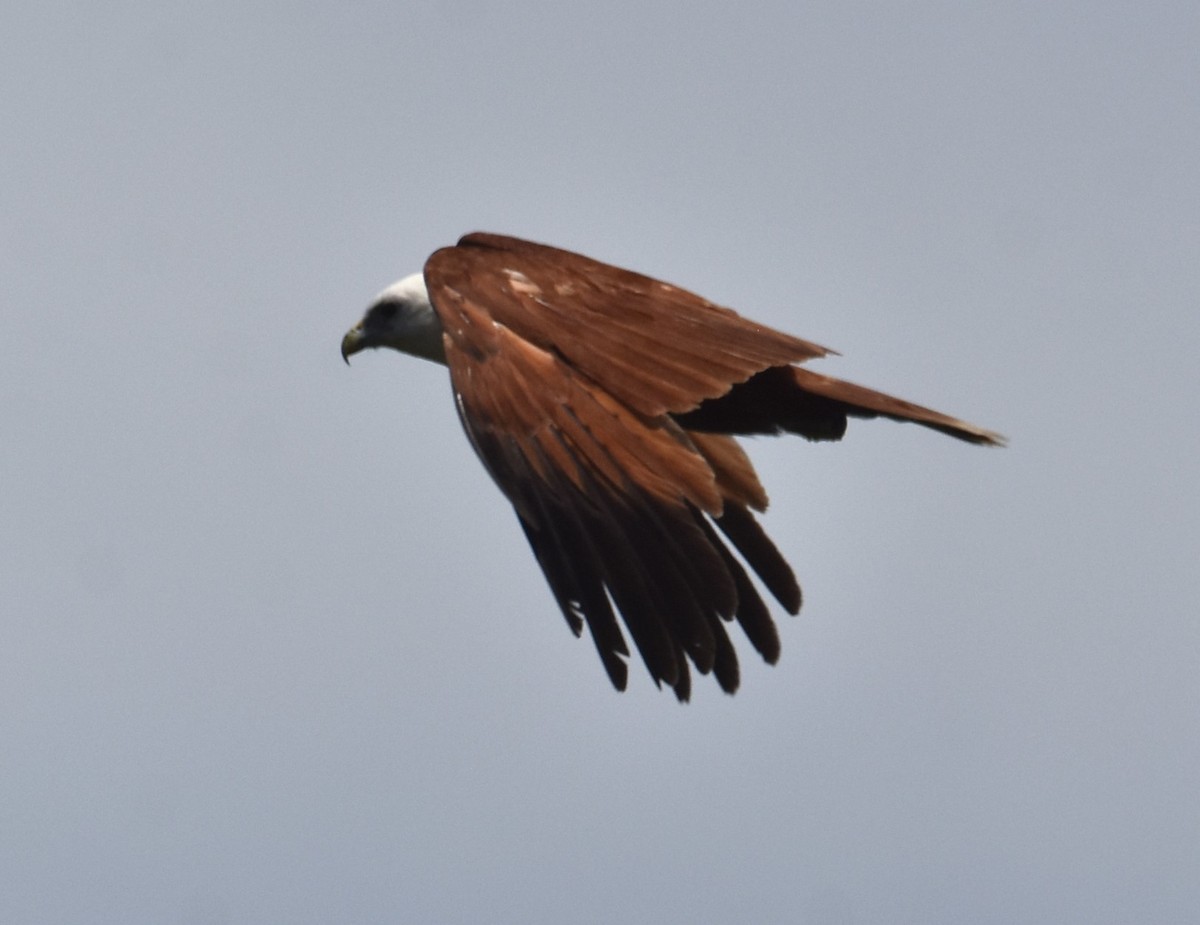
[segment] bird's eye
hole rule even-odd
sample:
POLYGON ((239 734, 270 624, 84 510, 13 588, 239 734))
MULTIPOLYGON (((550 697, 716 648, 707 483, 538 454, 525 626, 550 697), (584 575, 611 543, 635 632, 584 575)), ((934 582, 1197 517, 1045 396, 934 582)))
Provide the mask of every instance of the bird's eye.
POLYGON ((371 308, 368 314, 368 322, 373 325, 385 325, 389 323, 394 319, 399 307, 398 303, 394 301, 386 301, 377 304, 371 308))

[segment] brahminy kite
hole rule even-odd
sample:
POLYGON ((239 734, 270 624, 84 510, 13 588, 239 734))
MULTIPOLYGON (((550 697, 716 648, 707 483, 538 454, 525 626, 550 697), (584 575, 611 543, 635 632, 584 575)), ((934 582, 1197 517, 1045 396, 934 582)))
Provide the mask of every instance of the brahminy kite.
POLYGON ((566 621, 577 637, 586 623, 610 680, 619 691, 626 687, 628 647, 617 617, 618 613, 656 685, 666 684, 682 702, 690 696, 689 663, 731 695, 739 685, 739 666, 725 623, 735 619, 766 663, 775 663, 781 651, 776 625, 744 566, 748 566, 788 613, 798 613, 802 595, 793 571, 753 516, 767 507, 767 495, 735 436, 793 433, 811 440, 839 440, 850 417, 908 420, 975 444, 1001 444, 1000 435, 935 411, 798 366, 834 351, 755 323, 681 288, 571 252, 506 236, 474 232, 429 256, 423 270, 386 288, 341 342, 343 358, 367 348, 387 347, 447 365, 461 423, 480 460, 512 505, 566 621))

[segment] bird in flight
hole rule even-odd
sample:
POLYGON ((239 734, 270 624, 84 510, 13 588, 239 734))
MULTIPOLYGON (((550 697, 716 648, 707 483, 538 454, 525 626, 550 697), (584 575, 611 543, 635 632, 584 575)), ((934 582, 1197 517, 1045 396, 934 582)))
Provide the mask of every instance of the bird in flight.
POLYGON ((793 571, 754 517, 768 506, 766 494, 736 436, 791 433, 813 440, 839 440, 850 417, 907 420, 974 444, 1002 444, 1000 435, 921 406, 809 370, 798 365, 834 351, 765 327, 678 287, 562 249, 495 234, 472 233, 430 255, 422 270, 385 289, 341 341, 343 359, 367 348, 387 347, 447 365, 461 423, 480 460, 512 505, 566 621, 577 637, 586 625, 613 686, 626 689, 629 651, 618 615, 655 683, 670 687, 681 702, 690 698, 692 666, 732 695, 739 685, 739 666, 726 626, 735 620, 765 661, 774 665, 780 653, 779 633, 746 565, 788 613, 798 613, 802 595, 793 571))

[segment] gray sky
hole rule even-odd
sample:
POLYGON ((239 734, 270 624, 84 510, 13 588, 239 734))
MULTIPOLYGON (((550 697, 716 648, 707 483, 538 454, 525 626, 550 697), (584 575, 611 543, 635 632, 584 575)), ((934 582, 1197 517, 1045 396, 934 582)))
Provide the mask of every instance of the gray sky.
POLYGON ((25 923, 628 922, 930 923, 1195 922, 1200 903, 1200 686, 1197 344, 1200 340, 1200 7, 1191 3, 655 4, 621 3, 10 4, 0 16, 0 281, 0 547, 0 920, 25 923), (687 708, 655 690, 638 664, 626 695, 612 692, 590 643, 570 637, 512 516, 460 434, 444 370, 396 355, 366 354, 346 369, 337 343, 375 292, 466 231, 480 228, 545 240, 662 277, 845 354, 820 367, 1007 432, 1011 448, 986 452, 916 428, 857 421, 842 445, 758 440, 749 447, 774 501, 765 524, 796 567, 807 596, 800 618, 782 618, 783 660, 768 670, 743 646, 743 691, 728 699, 706 680, 687 708))

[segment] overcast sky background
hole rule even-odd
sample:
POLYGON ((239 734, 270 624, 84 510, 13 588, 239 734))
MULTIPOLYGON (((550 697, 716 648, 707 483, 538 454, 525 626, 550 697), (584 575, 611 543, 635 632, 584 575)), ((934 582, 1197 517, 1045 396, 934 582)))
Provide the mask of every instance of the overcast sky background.
POLYGON ((1194 3, 618 3, 8 4, 0 15, 0 338, 0 920, 16 923, 640 922, 917 923, 1195 923, 1200 907, 1200 487, 1200 62, 1200 8, 1194 3), (627 694, 612 692, 590 642, 570 637, 508 507, 473 456, 455 418, 445 370, 397 355, 370 352, 343 366, 338 341, 378 290, 473 228, 521 234, 654 274, 843 353, 820 367, 1005 432, 1011 447, 987 451, 891 422, 855 422, 843 444, 757 440, 749 447, 773 499, 765 525, 794 564, 807 594, 801 616, 782 619, 782 662, 763 667, 738 637, 744 687, 730 699, 705 678, 682 708, 635 664, 627 694))

